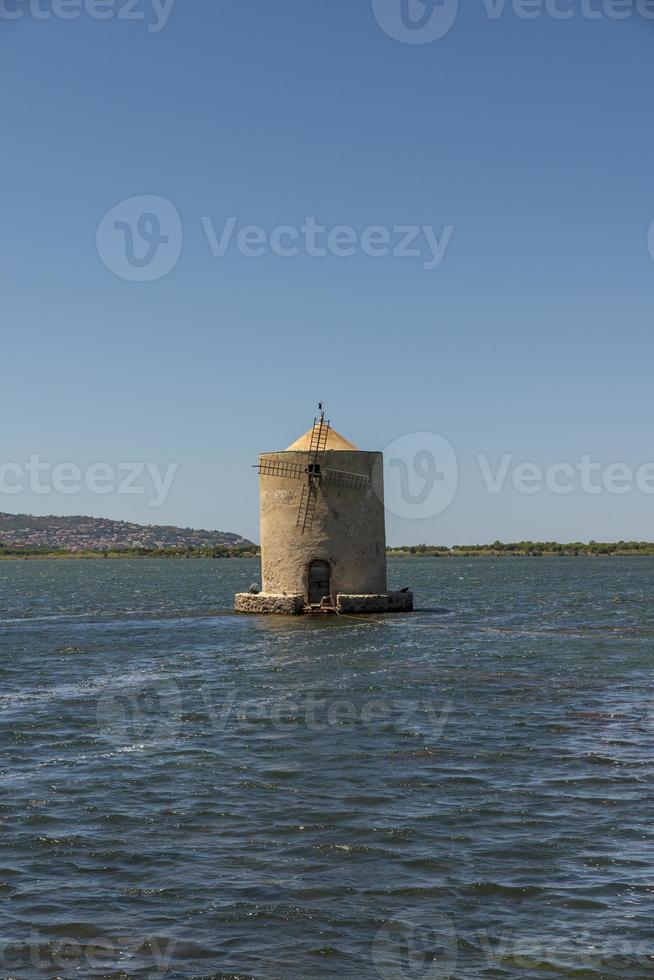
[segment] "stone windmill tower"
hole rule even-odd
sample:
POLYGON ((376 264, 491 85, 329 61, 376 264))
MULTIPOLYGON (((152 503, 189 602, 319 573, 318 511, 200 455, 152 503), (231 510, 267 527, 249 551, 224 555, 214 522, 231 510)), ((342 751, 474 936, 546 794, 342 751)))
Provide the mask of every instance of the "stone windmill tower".
POLYGON ((413 599, 410 592, 392 593, 387 592, 382 453, 361 451, 331 428, 320 405, 320 415, 306 433, 284 451, 261 454, 257 468, 260 475, 260 521, 262 564, 262 592, 240 593, 235 598, 236 612, 292 614, 312 613, 412 611, 413 599))

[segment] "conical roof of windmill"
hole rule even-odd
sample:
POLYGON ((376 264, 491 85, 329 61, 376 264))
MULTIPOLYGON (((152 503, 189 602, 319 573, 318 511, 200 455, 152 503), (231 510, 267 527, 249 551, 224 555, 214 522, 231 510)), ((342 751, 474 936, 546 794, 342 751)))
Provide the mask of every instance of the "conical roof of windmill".
MULTIPOLYGON (((330 427, 328 431, 325 450, 348 451, 358 451, 356 446, 330 427)), ((313 431, 313 426, 297 440, 287 447, 286 451, 309 451, 311 443, 311 439, 313 431)))

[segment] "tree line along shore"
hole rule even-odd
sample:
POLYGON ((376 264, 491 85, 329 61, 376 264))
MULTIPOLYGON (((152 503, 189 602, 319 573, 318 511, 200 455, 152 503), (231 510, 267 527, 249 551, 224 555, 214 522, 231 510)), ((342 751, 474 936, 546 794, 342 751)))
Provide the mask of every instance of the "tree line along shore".
MULTIPOLYGON (((654 556, 654 546, 653 542, 622 541, 610 543, 593 541, 568 543, 523 541, 512 543, 495 542, 485 545, 456 545, 452 546, 420 545, 387 548, 388 557, 470 558, 475 557, 570 557, 584 556, 599 557, 654 556)), ((257 545, 200 547, 183 547, 156 549, 138 548, 94 550, 54 550, 46 548, 24 548, 0 544, 0 560, 54 559, 69 560, 96 559, 139 559, 143 558, 170 559, 191 559, 244 558, 257 557, 261 554, 257 545)))
POLYGON ((552 557, 654 555, 654 543, 641 541, 597 542, 593 540, 589 542, 573 542, 569 543, 528 541, 505 543, 498 541, 485 545, 465 545, 443 546, 421 545, 405 547, 388 548, 387 553, 392 556, 455 557, 552 557))

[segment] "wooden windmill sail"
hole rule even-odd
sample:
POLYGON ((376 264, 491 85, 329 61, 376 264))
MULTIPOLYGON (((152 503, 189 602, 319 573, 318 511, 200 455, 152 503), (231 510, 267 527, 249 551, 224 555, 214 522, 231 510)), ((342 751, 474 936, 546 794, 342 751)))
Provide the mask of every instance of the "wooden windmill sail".
POLYGON ((325 486, 336 485, 360 492, 365 491, 371 483, 367 475, 327 468, 325 464, 325 457, 331 432, 336 435, 331 429, 320 404, 320 416, 314 419, 306 455, 306 462, 281 462, 278 457, 268 460, 262 457, 258 467, 260 474, 272 477, 290 478, 304 481, 297 515, 296 526, 302 533, 313 526, 316 509, 320 493, 325 486))

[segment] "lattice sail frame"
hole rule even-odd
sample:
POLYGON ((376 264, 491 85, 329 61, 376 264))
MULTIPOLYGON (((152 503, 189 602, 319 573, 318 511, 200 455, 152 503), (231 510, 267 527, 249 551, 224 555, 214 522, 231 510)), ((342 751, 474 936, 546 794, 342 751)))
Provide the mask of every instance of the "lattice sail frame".
MULTIPOLYGON (((282 462, 264 459, 256 466, 261 475, 295 479, 306 479, 308 475, 308 467, 300 463, 282 462)), ((321 470, 320 478, 322 483, 327 484, 343 486, 354 490, 365 491, 370 484, 370 478, 366 475, 331 469, 321 470)))
POLYGON ((296 524, 302 533, 313 525, 318 495, 321 485, 339 486, 356 491, 363 492, 371 485, 368 475, 324 468, 323 463, 329 431, 330 422, 324 420, 324 411, 314 422, 306 464, 268 459, 261 459, 257 467, 261 475, 306 481, 302 491, 296 524))

